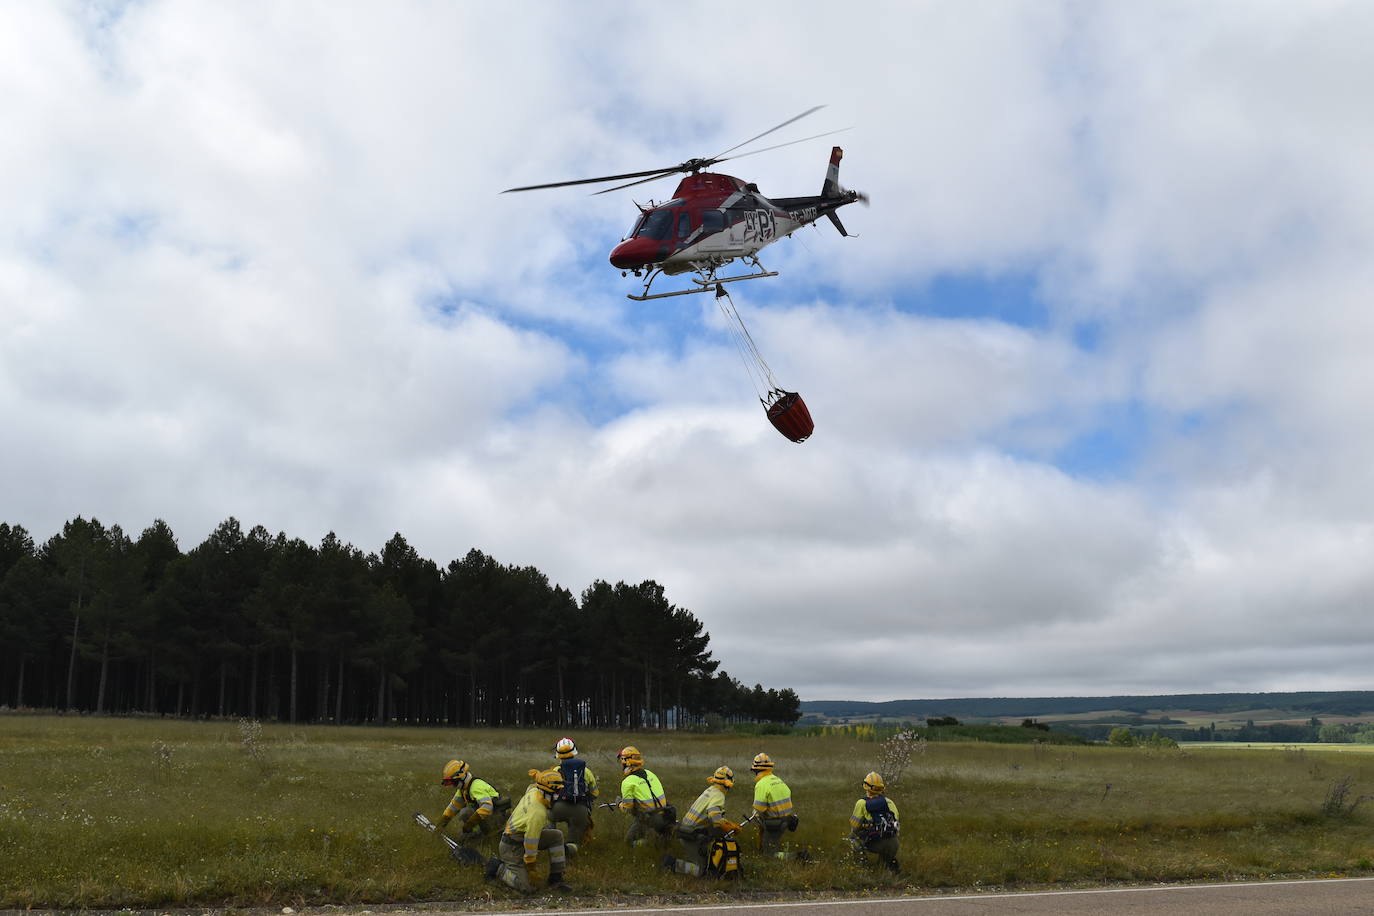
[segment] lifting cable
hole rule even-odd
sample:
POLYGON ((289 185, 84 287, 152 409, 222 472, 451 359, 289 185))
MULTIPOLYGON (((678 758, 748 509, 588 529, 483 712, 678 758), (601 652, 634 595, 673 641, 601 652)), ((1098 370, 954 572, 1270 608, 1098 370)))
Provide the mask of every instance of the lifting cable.
POLYGON ((715 300, 726 320, 726 325, 759 399, 765 407, 770 406, 781 388, 759 350, 723 284, 716 284, 715 300))

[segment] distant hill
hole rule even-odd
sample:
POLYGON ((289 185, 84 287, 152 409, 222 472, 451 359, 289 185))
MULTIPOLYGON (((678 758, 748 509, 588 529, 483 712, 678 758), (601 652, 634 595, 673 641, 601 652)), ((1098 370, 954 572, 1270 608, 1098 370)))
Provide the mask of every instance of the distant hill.
POLYGON ((1303 716, 1356 716, 1374 710, 1374 691, 1332 691, 1320 692, 1230 693, 1088 697, 983 698, 919 699, 879 702, 857 701, 801 701, 800 708, 803 715, 828 718, 878 718, 917 721, 930 717, 953 716, 960 719, 1042 718, 1122 711, 1144 715, 1152 712, 1184 709, 1221 715, 1250 710, 1282 710, 1303 716))

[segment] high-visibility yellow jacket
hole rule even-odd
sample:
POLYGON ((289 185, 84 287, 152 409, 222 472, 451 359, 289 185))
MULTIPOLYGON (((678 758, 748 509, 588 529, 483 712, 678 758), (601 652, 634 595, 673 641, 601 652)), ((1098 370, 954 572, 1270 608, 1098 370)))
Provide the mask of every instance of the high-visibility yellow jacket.
POLYGON ((755 783, 753 810, 761 816, 767 818, 786 817, 794 813, 789 787, 778 777, 770 772, 761 774, 755 783))
POLYGON ((536 785, 531 785, 514 809, 506 825, 504 832, 505 836, 523 842, 523 859, 528 867, 536 861, 541 832, 550 825, 548 819, 548 808, 544 803, 541 792, 536 785))
POLYGON ((699 830, 717 826, 724 830, 737 829, 738 825, 724 818, 725 793, 717 784, 709 784, 682 818, 680 827, 685 830, 699 830))
POLYGON ((666 797, 660 781, 651 771, 641 768, 624 777, 621 788, 620 810, 635 814, 648 813, 666 806, 666 797))
POLYGON ((460 785, 442 815, 441 820, 445 824, 463 808, 469 806, 476 807, 475 816, 479 818, 489 817, 493 813, 495 800, 498 793, 485 781, 474 777, 466 786, 460 785))

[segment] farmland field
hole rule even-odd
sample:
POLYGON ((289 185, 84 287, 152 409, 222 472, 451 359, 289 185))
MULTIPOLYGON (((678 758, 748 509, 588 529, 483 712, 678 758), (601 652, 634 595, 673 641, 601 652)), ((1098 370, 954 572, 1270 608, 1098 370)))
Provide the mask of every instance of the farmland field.
MULTIPOLYGON (((1196 880, 1366 873, 1374 856, 1374 804, 1358 804, 1361 794, 1374 793, 1374 755, 1283 749, 1265 755, 1234 747, 1174 750, 934 742, 913 747, 904 774, 880 763, 883 745, 842 736, 801 737, 586 732, 574 734, 607 799, 617 794, 616 751, 627 742, 639 746, 681 813, 695 799, 709 773, 722 762, 735 767, 740 783, 727 800, 727 815, 743 820, 750 800, 747 761, 761 749, 773 756, 798 805, 802 826, 791 838, 816 856, 810 865, 757 860, 746 843, 744 891, 781 894, 947 888, 1196 880), (844 863, 842 836, 864 772, 882 768, 903 816, 901 878, 844 863)), ((520 900, 513 892, 484 883, 478 869, 455 866, 438 839, 414 826, 411 812, 440 813, 449 795, 437 782, 443 761, 463 757, 484 778, 510 794, 524 790, 527 769, 551 765, 556 731, 336 727, 0 714, 0 908, 252 906, 457 900, 509 907, 520 900)), ((626 823, 617 813, 597 812, 597 835, 572 863, 567 877, 580 897, 661 898, 736 890, 660 872, 658 849, 627 849, 621 841, 626 823)))
POLYGON ((1317 742, 1285 743, 1281 742, 1189 742, 1186 746, 1188 750, 1199 749, 1209 749, 1298 751, 1320 753, 1342 753, 1365 754, 1374 753, 1374 745, 1368 744, 1317 742))

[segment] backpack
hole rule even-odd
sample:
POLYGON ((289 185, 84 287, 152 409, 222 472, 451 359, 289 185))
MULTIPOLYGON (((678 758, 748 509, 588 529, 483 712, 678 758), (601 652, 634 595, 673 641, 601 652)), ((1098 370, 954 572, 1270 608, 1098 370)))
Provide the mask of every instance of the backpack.
POLYGON ((873 840, 883 839, 896 836, 899 831, 899 825, 884 796, 865 799, 865 807, 870 820, 870 825, 865 828, 863 838, 865 842, 873 840))
POLYGON ((719 879, 737 879, 741 877, 741 871, 739 859, 739 843, 732 835, 716 839, 712 842, 708 852, 706 873, 719 879))
POLYGON ((587 788, 585 774, 586 765, 584 761, 575 758, 564 760, 558 765, 564 779, 564 786, 556 796, 557 800, 562 800, 580 804, 587 804, 591 801, 587 788))

